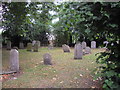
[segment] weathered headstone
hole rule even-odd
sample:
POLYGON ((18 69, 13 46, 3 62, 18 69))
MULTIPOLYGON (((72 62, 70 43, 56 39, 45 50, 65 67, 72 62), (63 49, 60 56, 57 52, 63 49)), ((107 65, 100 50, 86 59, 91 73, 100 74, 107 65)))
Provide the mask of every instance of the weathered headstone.
POLYGON ((18 73, 19 69, 19 52, 15 49, 11 49, 10 54, 10 70, 13 71, 17 71, 18 73))
POLYGON ((27 43, 27 51, 32 51, 32 43, 27 43))
POLYGON ((39 49, 37 41, 34 45, 33 50, 34 52, 38 52, 38 47, 39 49))
POLYGON ((64 44, 63 46, 62 44, 63 51, 66 52, 70 52, 70 47, 68 45, 64 44))
POLYGON ((87 45, 86 46, 86 42, 83 41, 82 44, 82 48, 85 49, 87 45))
POLYGON ((7 41, 7 50, 10 50, 11 48, 11 41, 7 41))
POLYGON ((49 42, 48 49, 53 49, 53 41, 51 39, 49 42))
POLYGON ((91 41, 91 48, 94 49, 96 48, 96 41, 91 41))
POLYGON ((82 59, 83 53, 82 49, 82 45, 79 43, 78 42, 75 46, 74 51, 74 59, 82 59))
POLYGON ((36 41, 36 42, 38 45, 39 48, 40 46, 40 41, 36 41))
POLYGON ((24 45, 23 42, 20 42, 19 44, 19 48, 22 49, 24 49, 24 45))
POLYGON ((47 53, 43 55, 44 64, 47 65, 52 65, 52 61, 51 63, 52 58, 50 54, 48 53, 47 53))
POLYGON ((34 39, 32 42, 32 45, 33 47, 36 42, 34 39))
POLYGON ((53 46, 52 45, 48 45, 48 49, 53 49, 53 46))
POLYGON ((91 48, 90 47, 86 47, 85 50, 84 54, 90 54, 91 52, 91 48))

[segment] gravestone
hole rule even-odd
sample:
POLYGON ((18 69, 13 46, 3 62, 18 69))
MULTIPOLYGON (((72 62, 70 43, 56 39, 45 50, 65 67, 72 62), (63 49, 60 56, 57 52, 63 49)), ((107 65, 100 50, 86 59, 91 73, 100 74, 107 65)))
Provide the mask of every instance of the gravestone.
POLYGON ((20 41, 19 47, 20 49, 24 49, 24 44, 21 42, 20 41))
POLYGON ((51 63, 52 58, 50 54, 47 53, 43 55, 44 64, 47 65, 52 65, 52 61, 51 63))
POLYGON ((39 49, 37 41, 34 45, 33 50, 34 52, 38 52, 38 47, 39 49))
POLYGON ((90 47, 86 47, 85 50, 84 54, 90 54, 91 52, 91 48, 90 47))
POLYGON ((74 51, 74 59, 82 59, 83 53, 82 49, 82 45, 79 43, 78 42, 75 46, 74 51))
POLYGON ((53 49, 53 46, 52 45, 48 45, 48 49, 53 49))
POLYGON ((7 41, 7 50, 10 50, 11 48, 11 41, 7 41))
POLYGON ((49 42, 48 49, 53 49, 53 41, 51 39, 49 42))
POLYGON ((62 44, 63 51, 66 52, 70 52, 70 47, 68 45, 64 44, 63 46, 62 44))
POLYGON ((36 42, 38 45, 39 48, 40 46, 40 41, 36 41, 36 42))
POLYGON ((94 49, 96 48, 96 41, 91 41, 91 48, 94 49))
POLYGON ((82 44, 82 49, 85 49, 87 45, 86 46, 86 42, 83 41, 82 44))
POLYGON ((33 47, 36 42, 34 39, 32 42, 32 45, 33 47))
POLYGON ((32 43, 27 43, 27 51, 32 51, 32 43))
POLYGON ((19 69, 19 52, 15 49, 11 49, 10 54, 10 70, 13 71, 17 71, 18 73, 19 69))

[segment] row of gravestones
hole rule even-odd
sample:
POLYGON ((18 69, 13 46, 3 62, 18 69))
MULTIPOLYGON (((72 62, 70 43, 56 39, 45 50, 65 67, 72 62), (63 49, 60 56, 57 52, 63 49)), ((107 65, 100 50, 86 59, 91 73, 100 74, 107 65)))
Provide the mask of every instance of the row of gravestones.
MULTIPOLYGON (((19 53, 16 48, 12 48, 14 49, 11 49, 10 54, 10 69, 11 71, 15 71, 18 72, 19 70, 19 53)), ((78 42, 75 46, 74 57, 74 59, 82 59, 83 51, 84 48, 87 52, 88 53, 90 53, 91 52, 89 47, 86 47, 86 43, 84 41, 81 46, 80 42, 79 44, 78 42)), ((52 65, 52 61, 51 63, 52 58, 50 54, 47 53, 43 55, 44 64, 47 65, 52 65)), ((64 52, 70 52, 70 47, 69 46, 64 44, 63 47, 64 52)), ((28 47, 27 50, 31 50, 32 49, 28 49, 32 47, 32 43, 28 43, 28 47)), ((38 47, 38 43, 33 43, 35 44, 33 45, 38 47)))
POLYGON ((29 43, 27 43, 27 51, 32 51, 33 49, 34 52, 38 52, 38 50, 40 46, 40 42, 36 41, 38 42, 33 43, 35 44, 29 43))
MULTIPOLYGON (((7 44, 7 50, 10 50, 11 48, 11 41, 8 41, 7 44)), ((39 48, 40 46, 40 41, 35 41, 35 39, 32 43, 32 46, 35 46, 33 45, 37 43, 39 48)), ((19 48, 22 49, 24 49, 24 43, 22 42, 19 43, 19 48)), ((27 46, 28 46, 28 45, 27 44, 27 46)))
MULTIPOLYGON (((74 51, 74 59, 82 59, 82 56, 86 54, 90 54, 91 52, 91 48, 89 46, 88 48, 86 42, 82 42, 81 44, 79 43, 75 44, 74 51)), ((63 46, 62 44, 63 51, 66 52, 70 52, 70 47, 68 45, 64 44, 63 46)), ((93 45, 93 44, 97 44, 93 42, 92 41, 92 46, 91 44, 92 48, 95 48, 96 46, 97 45, 93 45)))

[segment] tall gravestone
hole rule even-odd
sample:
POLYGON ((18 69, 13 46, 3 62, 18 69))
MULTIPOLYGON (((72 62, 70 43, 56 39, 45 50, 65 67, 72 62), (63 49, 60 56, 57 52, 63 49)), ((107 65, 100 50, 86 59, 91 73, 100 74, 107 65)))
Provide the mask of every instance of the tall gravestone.
POLYGON ((91 48, 90 47, 86 47, 85 50, 85 54, 90 54, 91 52, 91 48))
POLYGON ((7 41, 7 50, 10 50, 11 48, 11 41, 7 41))
POLYGON ((96 48, 96 41, 91 41, 91 48, 94 49, 96 48))
POLYGON ((82 48, 85 49, 87 45, 86 42, 83 41, 82 44, 82 48))
POLYGON ((70 52, 70 47, 68 45, 64 44, 63 46, 62 44, 63 51, 66 52, 70 52))
POLYGON ((36 41, 36 42, 38 45, 39 48, 40 46, 40 41, 36 41))
POLYGON ((37 41, 34 45, 33 50, 34 52, 38 52, 38 47, 39 49, 37 41))
POLYGON ((75 46, 74 51, 74 59, 82 59, 83 53, 82 49, 82 45, 79 43, 78 42, 75 46))
POLYGON ((49 42, 48 49, 53 49, 53 41, 51 39, 49 42))
POLYGON ((32 43, 27 43, 27 51, 32 51, 32 43))
POLYGON ((10 70, 13 71, 17 71, 18 73, 19 69, 19 52, 15 49, 11 49, 10 54, 10 70))
POLYGON ((34 39, 32 42, 32 45, 33 47, 36 42, 34 39))
POLYGON ((22 49, 24 49, 24 45, 23 42, 20 42, 19 44, 19 48, 22 49))
POLYGON ((47 65, 52 65, 52 61, 51 63, 52 58, 50 54, 48 53, 47 53, 43 55, 44 64, 47 65))

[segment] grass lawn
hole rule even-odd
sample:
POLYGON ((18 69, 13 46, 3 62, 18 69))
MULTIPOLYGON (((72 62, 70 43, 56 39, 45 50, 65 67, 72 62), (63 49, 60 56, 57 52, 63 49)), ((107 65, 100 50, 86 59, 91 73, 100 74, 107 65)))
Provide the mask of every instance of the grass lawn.
MULTIPOLYGON (((41 47, 43 48, 39 48, 39 52, 29 52, 25 50, 27 49, 19 49, 19 53, 20 57, 19 56, 20 62, 20 70, 22 73, 16 78, 18 79, 13 79, 7 80, 2 83, 3 88, 92 88, 96 87, 97 88, 101 87, 100 83, 98 81, 94 81, 92 75, 93 77, 93 71, 98 65, 95 61, 97 57, 97 56, 94 55, 98 52, 103 51, 102 49, 92 49, 92 54, 90 54, 84 55, 82 60, 75 60, 73 59, 74 55, 74 51, 72 47, 70 53, 64 53, 62 49, 63 48, 55 48, 51 50, 50 50, 46 47, 41 47), (52 66, 48 65, 48 66, 43 64, 43 54, 45 54, 46 53, 50 53, 52 56, 52 60, 53 64, 52 66)), ((9 66, 9 52, 10 51, 3 49, 2 56, 3 70, 7 70, 9 66)))

